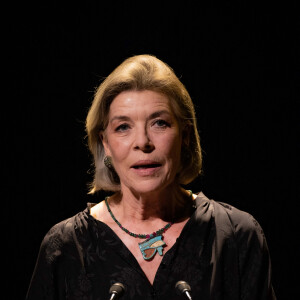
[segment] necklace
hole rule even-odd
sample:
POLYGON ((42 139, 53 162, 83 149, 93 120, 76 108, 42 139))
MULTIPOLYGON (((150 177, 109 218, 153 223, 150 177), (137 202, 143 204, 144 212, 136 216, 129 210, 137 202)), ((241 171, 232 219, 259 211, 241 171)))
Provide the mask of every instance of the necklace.
MULTIPOLYGON (((106 197, 105 200, 106 205, 108 210, 112 218, 121 229, 126 233, 133 237, 137 238, 146 239, 146 240, 138 244, 141 251, 142 255, 145 260, 149 260, 154 257, 157 251, 161 257, 163 254, 163 247, 167 244, 161 239, 163 238, 162 234, 169 228, 173 225, 173 222, 170 222, 167 224, 162 228, 150 234, 138 234, 131 232, 127 229, 123 227, 120 223, 115 217, 110 208, 108 202, 108 198, 110 197, 106 197)), ((188 191, 190 192, 190 197, 192 197, 192 191, 188 191)))

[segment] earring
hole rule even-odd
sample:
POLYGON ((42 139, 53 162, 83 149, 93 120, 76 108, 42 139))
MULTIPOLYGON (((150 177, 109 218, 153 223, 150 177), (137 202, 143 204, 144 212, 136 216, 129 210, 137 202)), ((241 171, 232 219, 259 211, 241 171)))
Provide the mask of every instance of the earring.
POLYGON ((108 169, 112 169, 113 168, 112 161, 111 157, 109 156, 105 156, 104 159, 104 164, 108 169))

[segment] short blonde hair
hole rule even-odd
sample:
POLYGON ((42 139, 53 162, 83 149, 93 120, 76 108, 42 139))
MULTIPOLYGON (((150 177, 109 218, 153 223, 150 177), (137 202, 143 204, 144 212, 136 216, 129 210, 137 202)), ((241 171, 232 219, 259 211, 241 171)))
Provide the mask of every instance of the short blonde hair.
POLYGON ((150 90, 164 94, 170 101, 176 117, 182 129, 186 129, 189 136, 187 143, 182 142, 181 161, 181 168, 176 177, 179 184, 185 185, 191 182, 201 173, 202 165, 202 153, 200 145, 200 140, 197 128, 194 106, 190 96, 185 87, 175 74, 171 67, 152 55, 136 55, 125 60, 104 80, 96 90, 93 101, 88 113, 86 121, 86 130, 88 138, 88 145, 94 159, 94 178, 90 188, 90 194, 99 190, 114 191, 120 191, 120 181, 116 173, 104 165, 105 151, 99 133, 105 130, 108 124, 108 119, 110 106, 115 97, 123 91, 134 90, 140 91, 145 90, 150 90))

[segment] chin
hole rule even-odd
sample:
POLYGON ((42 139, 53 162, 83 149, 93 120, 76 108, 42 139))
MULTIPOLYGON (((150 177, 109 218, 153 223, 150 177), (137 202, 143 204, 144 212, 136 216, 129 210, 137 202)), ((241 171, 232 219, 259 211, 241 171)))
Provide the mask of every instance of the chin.
POLYGON ((172 183, 167 180, 162 180, 158 178, 155 178, 155 179, 136 181, 132 184, 125 184, 126 188, 140 194, 144 194, 153 193, 163 189, 171 184, 172 183))

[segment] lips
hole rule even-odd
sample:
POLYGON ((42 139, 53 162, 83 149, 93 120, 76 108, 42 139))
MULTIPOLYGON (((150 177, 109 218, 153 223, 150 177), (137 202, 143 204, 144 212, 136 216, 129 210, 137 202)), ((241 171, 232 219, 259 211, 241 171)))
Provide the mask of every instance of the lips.
POLYGON ((140 160, 132 165, 131 168, 138 170, 141 169, 150 169, 157 168, 162 166, 162 164, 156 161, 148 160, 140 160))
POLYGON ((162 166, 162 163, 156 161, 150 160, 140 160, 136 162, 131 166, 131 170, 138 176, 141 177, 150 177, 157 176, 158 173, 162 166))

